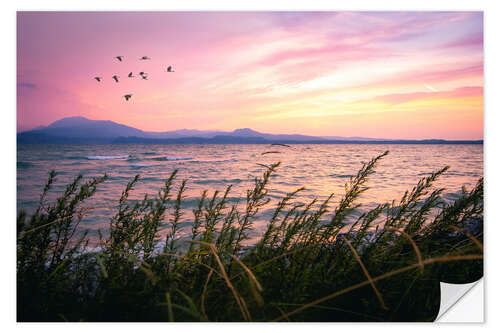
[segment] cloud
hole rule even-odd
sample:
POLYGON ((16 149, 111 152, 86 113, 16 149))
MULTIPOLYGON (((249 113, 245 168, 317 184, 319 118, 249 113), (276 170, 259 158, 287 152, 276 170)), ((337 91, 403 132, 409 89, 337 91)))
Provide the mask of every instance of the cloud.
POLYGON ((339 63, 337 62, 353 62, 357 60, 367 60, 390 56, 390 52, 380 48, 351 44, 328 44, 321 47, 305 48, 304 47, 286 50, 274 53, 261 60, 259 64, 270 66, 273 66, 288 60, 308 60, 320 57, 324 57, 324 61, 339 63))
POLYGON ((459 38, 453 41, 447 43, 442 46, 444 48, 452 48, 471 47, 482 48, 483 46, 483 35, 482 31, 478 33, 459 38))
POLYGON ((457 99, 469 97, 482 96, 483 94, 483 87, 461 87, 453 90, 447 91, 434 91, 407 93, 401 93, 384 95, 375 97, 370 101, 377 101, 382 102, 393 105, 405 103, 413 101, 421 100, 425 100, 433 98, 453 99, 457 99))
MULTIPOLYGON (((307 115, 310 107, 317 111, 317 116, 382 111, 394 112, 396 108, 413 108, 418 110, 441 101, 438 96, 422 95, 420 102, 410 105, 400 102, 420 95, 397 95, 418 92, 422 94, 445 92, 461 86, 479 86, 483 84, 482 14, 458 12, 194 12, 144 13, 79 13, 20 15, 21 34, 18 50, 18 93, 20 120, 46 123, 75 112, 95 118, 110 119, 149 130, 177 129, 190 126, 230 128, 252 126, 252 119, 260 118, 262 114, 278 113, 307 115), (138 84, 132 79, 116 85, 109 78, 116 73, 124 75, 127 63, 109 62, 117 52, 131 58, 146 51, 152 59, 144 69, 151 72, 151 80, 138 84), (166 61, 176 67, 176 75, 153 75, 166 61), (134 92, 135 102, 124 104, 121 96, 126 92, 134 92), (92 77, 98 74, 109 79, 98 85, 92 77), (122 34, 127 34, 129 43, 120 43, 122 34), (385 96, 386 102, 374 99, 378 96, 385 96), (59 69, 50 73, 42 72, 51 68, 59 69), (58 89, 67 91, 59 97, 58 89), (401 104, 393 107, 389 101, 401 104), (91 43, 93 48, 82 47, 91 43)), ((328 124, 300 121, 304 131, 328 124)), ((277 122, 269 125, 269 130, 286 130, 285 125, 277 122)), ((299 126, 291 120, 287 126, 299 126)), ((363 124, 351 122, 352 128, 363 124)), ((475 108, 478 115, 483 108, 475 108)))
POLYGON ((28 82, 21 82, 17 83, 17 85, 19 88, 25 88, 34 89, 38 86, 36 84, 28 82))
POLYGON ((437 92, 439 91, 430 85, 426 84, 424 84, 425 87, 431 91, 436 92, 437 92))

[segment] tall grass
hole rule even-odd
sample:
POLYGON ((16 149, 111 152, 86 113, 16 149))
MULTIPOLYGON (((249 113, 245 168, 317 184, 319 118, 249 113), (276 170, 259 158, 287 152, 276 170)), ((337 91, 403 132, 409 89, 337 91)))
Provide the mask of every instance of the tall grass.
POLYGON ((127 198, 140 177, 132 179, 119 198, 116 212, 110 220, 108 237, 100 236, 100 248, 89 247, 89 234, 77 232, 85 212, 84 201, 93 195, 106 176, 83 182, 79 175, 54 203, 45 203, 45 197, 55 181, 56 174, 52 171, 40 199, 39 207, 33 214, 19 213, 17 220, 17 314, 20 321, 433 321, 439 309, 439 281, 459 283, 471 282, 482 276, 483 179, 470 191, 464 188, 459 199, 449 205, 440 198, 444 189, 432 187, 434 183, 448 168, 444 168, 423 179, 397 203, 383 203, 359 216, 353 224, 349 222, 353 211, 360 208, 359 196, 368 189, 366 182, 386 152, 366 163, 346 185, 344 195, 335 208, 330 204, 333 194, 322 202, 297 203, 293 200, 303 187, 285 195, 277 204, 264 232, 252 247, 245 247, 258 212, 271 205, 268 190, 271 177, 279 167, 279 163, 264 166, 263 177, 256 178, 253 189, 248 190, 243 205, 229 204, 230 185, 223 193, 204 191, 191 216, 182 209, 186 180, 177 184, 175 170, 155 197, 132 202, 127 198), (189 237, 179 238, 182 222, 191 221, 189 237))

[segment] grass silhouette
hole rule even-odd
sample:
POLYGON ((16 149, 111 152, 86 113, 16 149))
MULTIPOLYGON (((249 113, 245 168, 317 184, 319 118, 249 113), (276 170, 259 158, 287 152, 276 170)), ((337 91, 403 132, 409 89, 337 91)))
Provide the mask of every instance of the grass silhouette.
POLYGON ((55 202, 46 203, 45 198, 56 179, 56 173, 51 171, 36 211, 29 216, 21 210, 17 219, 17 321, 375 321, 433 321, 439 311, 439 282, 464 283, 475 281, 483 275, 483 181, 481 177, 472 190, 463 189, 460 197, 451 204, 445 203, 440 196, 444 189, 432 187, 435 180, 449 168, 443 168, 422 179, 397 202, 383 203, 364 213, 353 224, 346 221, 359 206, 358 197, 368 189, 366 182, 385 152, 367 163, 346 183, 344 195, 336 207, 331 207, 332 194, 322 202, 297 203, 293 200, 303 187, 284 196, 277 204, 264 232, 252 247, 244 247, 257 214, 271 204, 267 190, 272 176, 279 167, 279 163, 265 165, 263 176, 255 179, 254 188, 247 191, 243 206, 228 202, 231 185, 222 193, 204 191, 191 217, 182 208, 186 181, 177 182, 175 170, 155 196, 132 202, 127 198, 140 179, 139 174, 129 182, 119 198, 116 212, 110 220, 108 236, 100 235, 98 248, 89 246, 89 235, 81 231, 81 223, 89 208, 84 205, 107 176, 84 181, 78 176, 55 202), (191 235, 186 240, 178 237, 188 221, 191 235))

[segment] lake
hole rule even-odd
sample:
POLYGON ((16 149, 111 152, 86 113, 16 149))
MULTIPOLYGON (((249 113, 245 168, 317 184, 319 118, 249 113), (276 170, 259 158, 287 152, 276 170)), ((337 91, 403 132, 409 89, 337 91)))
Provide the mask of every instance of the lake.
POLYGON ((371 188, 363 194, 359 201, 363 205, 354 213, 354 217, 380 203, 399 200, 406 190, 410 190, 421 178, 448 165, 450 169, 436 182, 436 186, 444 187, 443 200, 448 201, 456 200, 463 185, 470 189, 483 174, 483 145, 367 144, 300 144, 289 147, 264 145, 212 144, 160 145, 123 144, 107 145, 36 145, 20 144, 17 149, 17 209, 30 212, 35 209, 50 170, 57 171, 57 180, 48 199, 54 199, 74 177, 81 173, 86 179, 107 174, 110 178, 100 186, 96 194, 87 204, 93 207, 81 227, 89 229, 93 235, 99 229, 105 231, 116 206, 120 195, 128 182, 138 173, 142 177, 129 198, 140 199, 146 194, 155 195, 171 173, 178 168, 176 187, 183 178, 188 180, 182 208, 184 209, 183 226, 189 227, 194 209, 203 190, 207 189, 209 196, 216 190, 223 191, 229 185, 233 186, 229 196, 230 203, 244 205, 247 188, 252 188, 255 177, 262 175, 266 168, 259 164, 281 163, 269 186, 270 204, 256 217, 254 238, 262 232, 265 226, 264 220, 271 215, 277 201, 288 193, 302 186, 307 188, 297 196, 294 202, 310 202, 313 198, 324 199, 333 192, 332 209, 344 193, 344 184, 362 167, 363 163, 389 149, 389 155, 382 159, 367 184, 371 188), (274 153, 261 154, 270 151, 274 153))

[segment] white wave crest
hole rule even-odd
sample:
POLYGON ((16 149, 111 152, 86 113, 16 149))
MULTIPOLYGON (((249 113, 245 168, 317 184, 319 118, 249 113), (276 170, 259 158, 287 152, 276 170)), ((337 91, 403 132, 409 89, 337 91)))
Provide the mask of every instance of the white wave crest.
POLYGON ((187 160, 191 160, 194 158, 192 157, 165 157, 167 156, 163 157, 153 158, 154 160, 163 161, 174 161, 187 160))
POLYGON ((192 157, 166 157, 166 160, 174 161, 179 160, 191 160, 194 158, 192 157))
POLYGON ((90 160, 102 160, 119 159, 125 159, 130 157, 130 155, 111 155, 109 156, 87 156, 87 159, 90 160))

